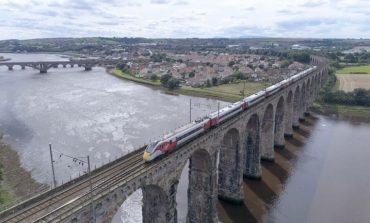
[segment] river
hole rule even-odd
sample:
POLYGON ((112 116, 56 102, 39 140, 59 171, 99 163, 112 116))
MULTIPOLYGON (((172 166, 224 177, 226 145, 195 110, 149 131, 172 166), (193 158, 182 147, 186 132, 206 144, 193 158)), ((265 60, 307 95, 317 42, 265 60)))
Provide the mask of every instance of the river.
MULTIPOLYGON (((91 156, 93 167, 98 166, 126 153, 168 131, 189 121, 189 99, 200 106, 193 105, 192 118, 206 114, 217 108, 218 101, 180 95, 168 95, 161 91, 120 79, 107 74, 103 68, 95 68, 87 73, 81 68, 64 68, 52 69, 46 74, 41 74, 30 68, 22 70, 16 66, 13 71, 8 71, 6 67, 0 67, 0 130, 5 134, 4 138, 19 154, 23 167, 27 169, 37 181, 51 184, 51 172, 48 146, 51 142, 54 153, 56 174, 58 183, 77 176, 87 168, 59 153, 77 156, 91 156)), ((370 206, 370 177, 368 160, 370 156, 369 142, 370 124, 339 120, 324 116, 317 115, 309 118, 286 144, 286 149, 276 150, 276 159, 274 163, 264 162, 262 170, 263 181, 244 180, 245 205, 235 206, 219 202, 218 211, 220 222, 274 222, 278 223, 315 222, 368 222, 370 214, 366 209, 370 206)), ((114 222, 141 222, 141 195, 138 191, 127 200, 114 218, 114 222)), ((177 198, 180 223, 185 221, 186 207, 187 175, 185 170, 180 182, 177 198)), ((6 58, 11 58, 15 61, 58 60, 66 60, 57 55, 43 54, 0 54, 6 58)))

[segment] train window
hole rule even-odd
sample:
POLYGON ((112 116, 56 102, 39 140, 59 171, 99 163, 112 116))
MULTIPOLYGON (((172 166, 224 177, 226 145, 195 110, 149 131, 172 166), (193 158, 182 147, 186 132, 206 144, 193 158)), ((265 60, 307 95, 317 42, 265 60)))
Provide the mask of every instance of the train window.
POLYGON ((204 127, 201 127, 203 126, 199 127, 198 128, 193 130, 193 131, 187 133, 179 137, 178 140, 180 140, 187 137, 188 136, 198 131, 204 127))
POLYGON ((153 151, 158 143, 158 141, 152 143, 147 147, 147 151, 149 152, 153 152, 153 151))

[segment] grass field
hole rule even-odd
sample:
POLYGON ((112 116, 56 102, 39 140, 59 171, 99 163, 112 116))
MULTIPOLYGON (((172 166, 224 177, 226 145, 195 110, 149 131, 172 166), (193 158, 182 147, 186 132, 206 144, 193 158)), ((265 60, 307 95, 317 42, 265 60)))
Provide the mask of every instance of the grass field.
POLYGON ((366 74, 370 74, 370 65, 365 65, 367 66, 352 66, 346 67, 342 69, 337 70, 336 73, 337 74, 361 74, 359 73, 366 74))
POLYGON ((120 70, 116 69, 112 69, 111 72, 114 75, 118 77, 119 77, 136 82, 140 83, 145 84, 156 86, 160 86, 161 85, 160 80, 156 80, 154 81, 141 78, 138 78, 133 76, 126 73, 124 73, 120 70))
MULTIPOLYGON (((243 95, 240 93, 243 89, 244 85, 243 83, 238 83, 234 84, 227 84, 216 86, 204 88, 200 88, 184 87, 176 90, 177 92, 187 94, 193 95, 197 96, 210 97, 230 102, 235 102, 242 99, 243 95)), ((245 85, 244 95, 246 96, 253 94, 265 88, 270 85, 267 83, 262 83, 248 82, 245 85)))
POLYGON ((243 87, 244 89, 244 95, 247 96, 255 93, 269 86, 271 84, 264 82, 266 83, 254 82, 246 82, 245 85, 242 83, 228 84, 216 86, 208 88, 205 88, 210 90, 234 95, 238 95, 242 96, 241 92, 243 91, 243 87))
MULTIPOLYGON (((189 95, 201 97, 204 97, 217 99, 230 102, 235 102, 242 99, 243 97, 241 93, 245 84, 243 83, 228 84, 211 87, 203 88, 196 88, 185 86, 179 88, 172 91, 166 88, 162 87, 159 80, 153 81, 141 78, 134 77, 121 71, 117 69, 114 69, 110 71, 115 76, 129 80, 139 83, 154 86, 160 88, 165 91, 173 93, 189 95)), ((267 87, 270 84, 266 83, 247 82, 245 85, 244 95, 247 96, 257 92, 267 87)))

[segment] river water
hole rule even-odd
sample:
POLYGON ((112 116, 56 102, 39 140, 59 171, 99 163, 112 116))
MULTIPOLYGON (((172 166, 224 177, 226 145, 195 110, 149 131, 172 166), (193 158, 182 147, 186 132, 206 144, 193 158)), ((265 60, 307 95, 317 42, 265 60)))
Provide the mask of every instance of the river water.
MULTIPOLYGON (((98 166, 132 150, 165 132, 189 121, 189 100, 201 105, 193 105, 193 118, 206 114, 217 108, 218 101, 180 95, 168 95, 161 91, 120 79, 107 74, 103 68, 95 68, 87 73, 81 68, 64 68, 52 69, 46 74, 41 74, 30 68, 23 70, 16 66, 13 71, 8 71, 6 67, 0 67, 0 129, 5 135, 5 140, 18 152, 23 166, 30 171, 36 180, 43 183, 51 183, 51 171, 48 144, 53 146, 57 180, 59 184, 86 171, 86 167, 70 160, 64 154, 79 156, 90 155, 93 167, 98 166)), ((368 222, 370 214, 367 210, 370 206, 370 178, 369 165, 370 150, 369 144, 370 124, 338 120, 334 118, 317 115, 309 118, 286 144, 286 149, 277 150, 275 163, 263 162, 262 173, 263 179, 259 181, 244 179, 245 205, 235 206, 219 201, 218 208, 219 220, 223 222, 272 222, 281 223, 314 222, 368 222)), ((141 192, 137 191, 123 205, 112 222, 141 222, 141 192)), ((179 222, 184 222, 186 212, 187 174, 185 170, 180 183, 177 198, 179 217, 179 222)), ((65 60, 58 55, 42 54, 0 54, 15 61, 56 60, 65 60)))

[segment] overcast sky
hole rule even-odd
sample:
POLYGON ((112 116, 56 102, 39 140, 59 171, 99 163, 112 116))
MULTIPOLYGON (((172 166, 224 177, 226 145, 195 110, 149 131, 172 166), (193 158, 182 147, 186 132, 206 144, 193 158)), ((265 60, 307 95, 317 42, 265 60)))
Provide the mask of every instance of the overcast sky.
POLYGON ((197 37, 203 38, 212 37, 251 37, 255 36, 274 37, 305 37, 328 38, 370 38, 370 0, 364 0, 99 0, 0 0, 0 39, 19 39, 61 37, 89 37, 93 36, 120 37, 176 38, 197 37))

